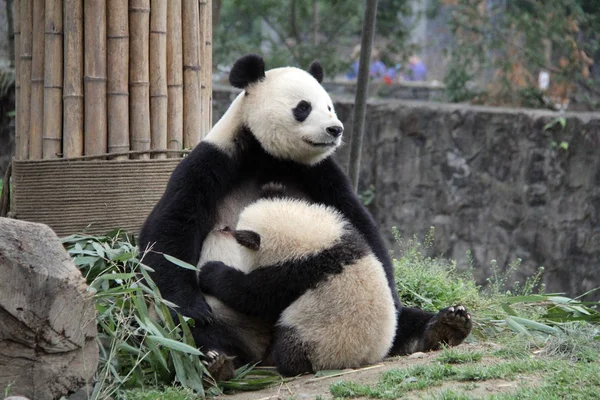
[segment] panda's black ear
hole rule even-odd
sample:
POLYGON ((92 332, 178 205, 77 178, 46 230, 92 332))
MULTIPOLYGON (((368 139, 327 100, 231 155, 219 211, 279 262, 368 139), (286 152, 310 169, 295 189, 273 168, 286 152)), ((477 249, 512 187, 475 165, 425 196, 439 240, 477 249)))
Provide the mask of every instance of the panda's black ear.
POLYGON ((315 60, 310 66, 308 71, 320 84, 323 80, 324 74, 323 69, 319 61, 315 60))
POLYGON ((237 242, 241 245, 255 251, 260 248, 261 238, 259 234, 253 231, 247 230, 236 230, 233 235, 237 242))
POLYGON ((229 79, 232 86, 242 89, 244 89, 249 85, 264 79, 265 77, 265 65, 264 60, 260 56, 253 54, 249 54, 238 59, 234 64, 230 72, 229 79))

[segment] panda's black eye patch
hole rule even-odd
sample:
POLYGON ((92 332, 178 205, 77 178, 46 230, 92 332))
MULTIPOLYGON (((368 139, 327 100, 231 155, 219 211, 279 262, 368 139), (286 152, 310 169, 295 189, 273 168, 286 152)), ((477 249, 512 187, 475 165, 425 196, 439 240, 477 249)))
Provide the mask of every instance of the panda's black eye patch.
POLYGON ((310 103, 304 100, 301 100, 292 111, 295 119, 299 122, 303 122, 308 117, 312 110, 312 107, 310 103))

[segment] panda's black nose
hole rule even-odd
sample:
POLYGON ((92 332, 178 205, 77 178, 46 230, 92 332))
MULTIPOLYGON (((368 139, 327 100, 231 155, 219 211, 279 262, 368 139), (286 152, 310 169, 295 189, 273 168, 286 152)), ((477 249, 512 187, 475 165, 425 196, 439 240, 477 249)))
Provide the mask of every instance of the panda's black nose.
POLYGON ((326 127, 326 132, 335 138, 339 137, 342 133, 343 132, 343 128, 339 126, 331 126, 327 128, 326 127))

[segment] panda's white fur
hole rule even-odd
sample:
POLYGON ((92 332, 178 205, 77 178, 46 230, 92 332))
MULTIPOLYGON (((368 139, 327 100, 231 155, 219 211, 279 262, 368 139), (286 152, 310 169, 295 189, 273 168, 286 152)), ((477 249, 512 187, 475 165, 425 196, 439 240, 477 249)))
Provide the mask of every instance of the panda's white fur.
POLYGON ((342 141, 341 135, 335 138, 328 134, 326 129, 332 126, 343 127, 335 112, 331 98, 322 86, 309 72, 293 67, 283 67, 265 71, 265 79, 251 84, 241 93, 236 98, 225 114, 213 128, 204 140, 211 143, 228 152, 234 151, 234 136, 242 125, 248 127, 256 137, 266 152, 275 157, 290 160, 309 165, 315 164, 331 155, 340 145, 342 141), (291 110, 303 99, 312 105, 312 110, 306 120, 300 122, 296 121, 291 110))
MULTIPOLYGON (((333 275, 313 289, 307 291, 282 313, 276 326, 291 328, 309 351, 308 356, 314 370, 356 367, 380 361, 390 350, 395 335, 397 320, 396 309, 381 262, 371 252, 343 267, 343 272, 333 275)), ((332 207, 286 198, 260 200, 243 209, 236 229, 254 231, 261 236, 259 251, 255 251, 249 268, 254 269, 289 261, 309 258, 339 243, 342 236, 348 229, 353 229, 344 217, 332 207)))

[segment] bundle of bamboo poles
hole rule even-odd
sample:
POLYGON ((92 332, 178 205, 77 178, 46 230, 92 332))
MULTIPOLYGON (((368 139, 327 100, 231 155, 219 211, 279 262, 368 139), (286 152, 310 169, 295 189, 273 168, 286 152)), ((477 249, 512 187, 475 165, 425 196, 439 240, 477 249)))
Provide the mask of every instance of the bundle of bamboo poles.
POLYGON ((211 127, 211 69, 212 59, 211 0, 118 0, 96 1, 70 0, 14 0, 15 29, 17 117, 16 132, 16 160, 92 158, 115 160, 179 157, 178 150, 193 148, 211 127))

